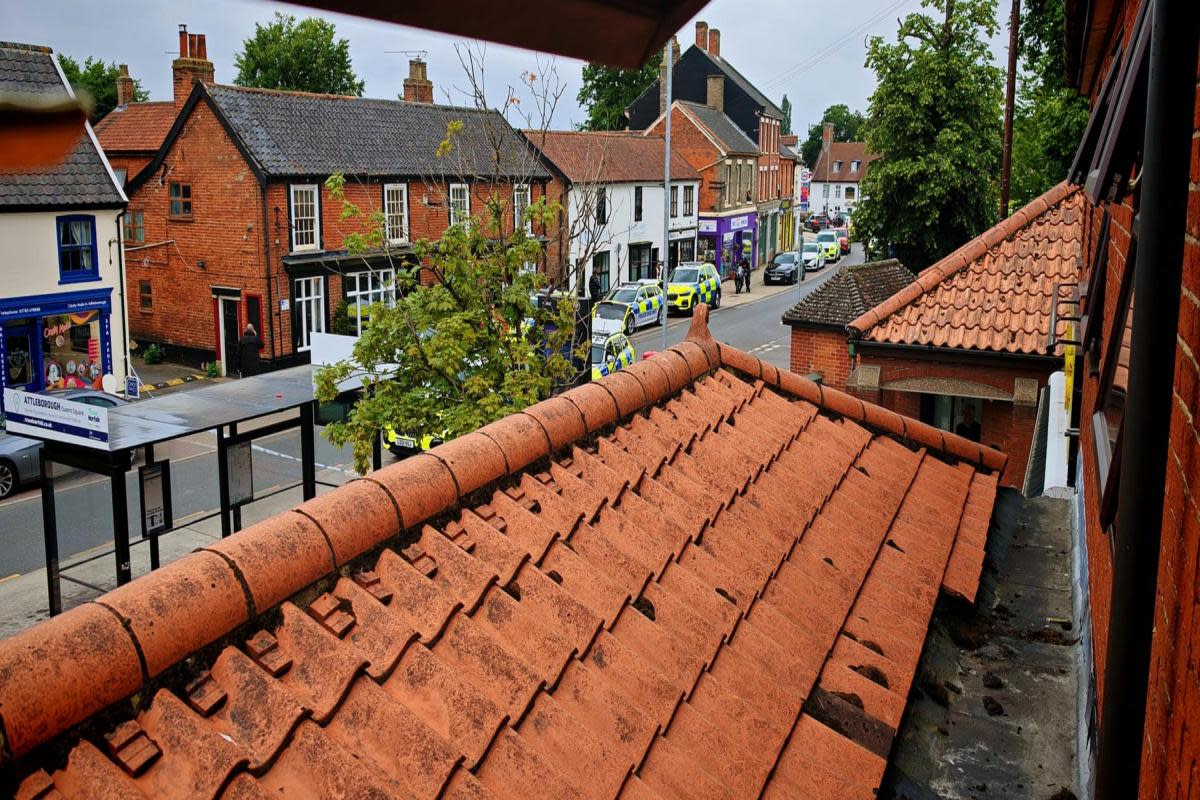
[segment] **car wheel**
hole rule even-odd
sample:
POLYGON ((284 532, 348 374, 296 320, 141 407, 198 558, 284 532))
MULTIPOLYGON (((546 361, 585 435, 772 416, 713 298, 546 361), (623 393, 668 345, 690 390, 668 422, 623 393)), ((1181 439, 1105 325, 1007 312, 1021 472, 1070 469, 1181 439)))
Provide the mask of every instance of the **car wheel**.
POLYGON ((632 315, 629 315, 626 319, 624 326, 624 331, 626 335, 632 335, 634 331, 634 319, 632 315))
POLYGON ((665 309, 664 307, 660 306, 657 317, 656 318, 655 325, 660 326, 662 325, 664 317, 665 309))
POLYGON ((11 462, 0 460, 0 499, 6 498, 15 492, 18 487, 19 483, 17 472, 14 466, 11 462))
POLYGON ((721 292, 719 288, 714 297, 714 301, 712 306, 713 310, 719 309, 721 301, 721 292))

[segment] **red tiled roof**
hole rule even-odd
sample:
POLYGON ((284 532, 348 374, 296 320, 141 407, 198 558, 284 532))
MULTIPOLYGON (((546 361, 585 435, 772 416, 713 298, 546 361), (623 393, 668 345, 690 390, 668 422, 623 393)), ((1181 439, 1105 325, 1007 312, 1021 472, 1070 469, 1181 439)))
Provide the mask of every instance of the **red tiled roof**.
POLYGON ((827 158, 824 150, 819 154, 813 172, 812 182, 841 182, 858 183, 865 177, 870 163, 879 158, 878 154, 868 154, 865 142, 832 142, 827 158), (831 163, 841 161, 841 171, 832 173, 831 163), (859 162, 859 170, 852 170, 853 162, 859 162))
POLYGON ((0 708, 6 757, 17 757, 21 797, 57 790, 69 797, 132 795, 265 797, 286 794, 445 798, 797 796, 870 798, 880 782, 940 589, 971 598, 977 586, 1002 454, 801 378, 710 339, 702 305, 686 341, 598 382, 579 387, 285 512, 0 643, 0 708), (34 749, 54 739, 59 758, 34 749))
POLYGON ((103 149, 107 152, 138 152, 153 153, 158 150, 175 120, 174 102, 157 101, 131 104, 115 108, 94 126, 94 130, 103 149))
MULTIPOLYGON (((1057 284, 1077 280, 1082 249, 1083 196, 1064 182, 925 270, 907 287, 850 323, 849 328, 868 341, 1037 355, 1053 355, 1047 344, 1057 284)), ((1058 333, 1065 334, 1067 322, 1059 320, 1058 333)), ((1061 287, 1057 292, 1065 297, 1069 290, 1061 287)))
MULTIPOLYGON (((662 181, 664 141, 662 136, 643 136, 626 132, 556 131, 525 131, 526 137, 574 182, 615 183, 642 181, 662 181)), ((701 176, 678 152, 672 149, 672 180, 699 181, 701 176)))

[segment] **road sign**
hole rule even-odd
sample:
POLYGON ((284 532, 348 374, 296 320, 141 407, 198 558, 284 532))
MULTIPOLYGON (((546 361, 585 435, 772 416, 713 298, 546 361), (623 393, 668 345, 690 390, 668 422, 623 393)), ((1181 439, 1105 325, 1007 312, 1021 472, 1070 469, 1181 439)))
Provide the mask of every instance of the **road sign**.
POLYGON ((811 182, 812 172, 807 169, 802 170, 800 175, 800 179, 802 183, 807 183, 811 182))

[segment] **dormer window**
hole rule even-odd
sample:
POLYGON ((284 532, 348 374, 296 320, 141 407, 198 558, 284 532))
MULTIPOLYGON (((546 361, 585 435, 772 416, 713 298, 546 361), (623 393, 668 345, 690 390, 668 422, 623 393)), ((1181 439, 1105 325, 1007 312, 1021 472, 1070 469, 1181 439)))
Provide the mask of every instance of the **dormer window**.
POLYGON ((857 172, 860 168, 861 162, 857 160, 853 160, 851 166, 851 172, 857 172))
POLYGON ((833 161, 833 173, 840 173, 842 165, 842 161, 833 161))

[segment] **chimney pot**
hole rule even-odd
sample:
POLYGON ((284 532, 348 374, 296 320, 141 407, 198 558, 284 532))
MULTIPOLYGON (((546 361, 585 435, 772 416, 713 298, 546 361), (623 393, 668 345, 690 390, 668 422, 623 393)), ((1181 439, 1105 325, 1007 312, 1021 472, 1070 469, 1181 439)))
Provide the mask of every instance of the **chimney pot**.
POLYGON ((702 50, 708 51, 709 31, 707 23, 702 21, 697 21, 695 32, 695 45, 702 50))
POLYGON ((708 41, 708 50, 709 54, 716 57, 720 57, 720 31, 715 28, 709 30, 708 41))
POLYGON ((672 65, 678 63, 680 56, 680 46, 677 36, 672 36, 672 46, 671 50, 672 56, 672 65))
POLYGON ((188 57, 188 36, 186 24, 179 24, 179 57, 182 58, 188 57))
POLYGON ((403 96, 405 101, 431 104, 433 100, 433 85, 427 76, 427 64, 419 58, 409 60, 409 76, 403 81, 403 96))
POLYGON ((200 59, 207 59, 206 48, 206 34, 199 34, 197 38, 198 42, 198 53, 194 56, 200 59))
POLYGON ((194 83, 199 82, 212 83, 215 78, 213 63, 207 59, 205 34, 189 34, 185 24, 179 24, 180 55, 172 64, 174 104, 177 112, 183 107, 192 90, 194 83))
POLYGON ((116 80, 117 100, 117 106, 125 106, 132 102, 134 98, 134 82, 129 74, 127 65, 121 64, 119 67, 119 73, 116 80))
POLYGON ((718 111, 724 112, 724 75, 709 75, 707 78, 707 91, 706 104, 710 107, 718 111))

